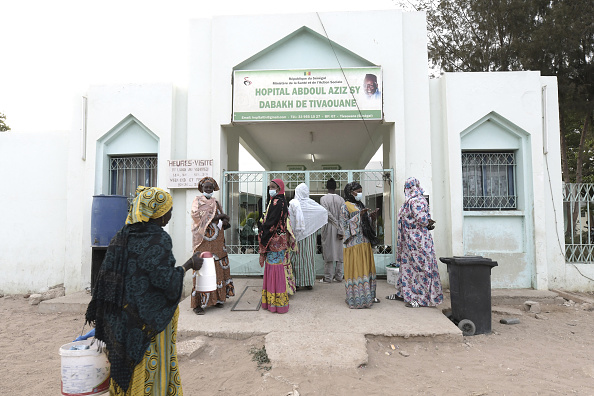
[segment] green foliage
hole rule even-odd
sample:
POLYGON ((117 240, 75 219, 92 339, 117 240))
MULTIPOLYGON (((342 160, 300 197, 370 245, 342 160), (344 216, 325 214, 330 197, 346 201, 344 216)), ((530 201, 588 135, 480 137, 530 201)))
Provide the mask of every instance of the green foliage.
POLYGON ((258 219, 258 212, 250 212, 247 216, 247 217, 243 219, 240 224, 241 227, 245 226, 247 219, 251 218, 255 220, 256 222, 258 219))
POLYGON ((6 117, 7 116, 2 113, 0 113, 0 132, 5 132, 11 130, 11 128, 5 123, 6 117))
POLYGON ((426 11, 427 16, 429 57, 434 68, 433 75, 440 71, 453 72, 461 71, 472 72, 525 70, 539 70, 543 76, 557 76, 559 94, 562 153, 565 180, 572 181, 594 182, 594 137, 592 133, 594 121, 594 21, 594 0, 420 0, 413 3, 408 0, 395 0, 402 8, 426 11))
POLYGON ((255 347, 251 348, 250 353, 253 355, 251 360, 257 362, 257 368, 267 371, 271 370, 270 361, 266 351, 265 346, 261 347, 260 349, 255 347))

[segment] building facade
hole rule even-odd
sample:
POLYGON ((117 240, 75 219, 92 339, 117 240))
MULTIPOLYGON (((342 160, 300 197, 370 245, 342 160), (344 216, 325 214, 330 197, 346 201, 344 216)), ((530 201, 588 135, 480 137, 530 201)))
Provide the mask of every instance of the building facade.
MULTIPOLYGON (((72 131, 53 134, 0 134, 1 174, 14 187, 0 194, 0 202, 16 209, 7 215, 8 226, 2 231, 5 254, 0 258, 0 290, 9 293, 34 291, 64 282, 68 293, 90 286, 94 254, 91 233, 93 195, 130 194, 137 184, 150 184, 169 189, 174 199, 173 217, 168 226, 179 262, 191 254, 190 207, 198 191, 188 178, 187 165, 199 160, 223 188, 217 194, 235 224, 225 235, 230 246, 232 274, 255 274, 260 271, 254 250, 242 246, 238 237, 244 219, 258 204, 269 178, 276 174, 308 182, 313 194, 322 194, 324 177, 335 176, 344 182, 366 179, 366 204, 381 207, 383 246, 375 253, 379 274, 386 263, 394 262, 396 213, 404 199, 403 184, 410 175, 419 179, 428 196, 436 226, 434 237, 438 256, 483 255, 499 262, 492 272, 492 286, 498 288, 585 289, 593 286, 565 264, 564 252, 559 131, 556 79, 536 72, 446 73, 435 79, 428 79, 425 14, 381 11, 219 17, 190 21, 189 83, 184 88, 170 84, 133 84, 90 87, 74 106, 72 131), (239 170, 240 144, 266 169, 243 187, 239 170), (380 146, 383 150, 382 166, 372 175, 365 168, 380 146), (21 163, 19 176, 8 164, 21 163)), ((443 282, 447 284, 447 268, 439 264, 443 282)), ((592 266, 582 265, 581 271, 593 277, 592 266)))

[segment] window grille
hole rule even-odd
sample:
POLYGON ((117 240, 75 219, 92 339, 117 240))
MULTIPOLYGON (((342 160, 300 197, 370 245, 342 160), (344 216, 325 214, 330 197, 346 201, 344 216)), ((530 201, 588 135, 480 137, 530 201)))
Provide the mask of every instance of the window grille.
POLYGON ((133 198, 137 187, 141 185, 151 187, 156 186, 157 178, 157 156, 130 156, 128 157, 110 157, 110 180, 109 184, 110 188, 109 194, 114 195, 122 195, 127 196, 129 200, 133 198))
POLYGON ((511 152, 502 152, 498 153, 488 152, 463 152, 462 157, 463 199, 463 210, 517 210, 516 179, 516 167, 515 154, 511 152))

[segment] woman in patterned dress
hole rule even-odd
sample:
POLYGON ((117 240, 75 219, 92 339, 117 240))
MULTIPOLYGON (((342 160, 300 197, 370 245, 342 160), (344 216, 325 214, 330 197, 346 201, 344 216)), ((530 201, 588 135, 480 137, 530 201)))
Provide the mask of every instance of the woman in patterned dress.
POLYGON ((430 231, 433 227, 434 221, 430 218, 429 206, 419 182, 416 178, 410 177, 404 185, 405 201, 399 210, 398 223, 397 263, 401 265, 396 287, 396 293, 386 297, 391 300, 404 300, 406 307, 433 306, 440 304, 443 300, 442 289, 434 247, 434 243, 430 231))
POLYGON ((378 209, 371 212, 366 208, 362 201, 362 187, 357 181, 345 185, 345 203, 341 208, 340 221, 344 234, 343 244, 344 248, 344 272, 346 295, 346 302, 350 308, 370 308, 373 303, 380 303, 376 296, 376 272, 372 246, 378 243, 374 230, 374 225, 378 209))
POLYGON ((95 284, 92 299, 87 308, 86 321, 94 325, 96 338, 105 343, 110 364, 110 395, 125 396, 183 396, 179 372, 176 348, 176 336, 179 311, 178 304, 182 295, 184 274, 191 268, 198 271, 203 263, 198 251, 182 266, 176 266, 172 251, 172 241, 169 235, 163 228, 171 220, 172 196, 160 188, 139 186, 129 212, 126 224, 111 240, 95 284))
POLYGON ((262 308, 277 313, 286 313, 289 309, 289 294, 295 293, 295 286, 289 256, 290 251, 294 248, 295 240, 292 234, 289 219, 288 206, 284 194, 284 182, 280 179, 273 179, 269 186, 269 198, 265 217, 259 232, 259 242, 260 264, 264 269, 262 293, 262 308))
POLYGON ((193 220, 192 230, 193 244, 193 250, 203 252, 207 251, 213 254, 215 265, 217 289, 211 292, 200 292, 196 290, 196 277, 193 278, 193 287, 191 297, 191 306, 197 315, 203 315, 205 307, 214 306, 221 309, 227 298, 235 295, 233 281, 230 274, 230 270, 224 235, 224 230, 229 228, 229 217, 224 214, 218 201, 212 196, 214 191, 219 191, 219 186, 212 177, 205 177, 199 181, 198 190, 203 194, 194 198, 192 205, 191 215, 193 220))

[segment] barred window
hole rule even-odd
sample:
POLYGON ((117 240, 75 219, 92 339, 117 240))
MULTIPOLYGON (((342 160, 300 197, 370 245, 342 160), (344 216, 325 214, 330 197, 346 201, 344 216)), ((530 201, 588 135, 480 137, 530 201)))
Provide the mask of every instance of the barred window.
POLYGON ((157 178, 157 156, 139 156, 117 157, 109 157, 110 167, 110 179, 109 183, 110 189, 109 194, 114 195, 123 195, 131 198, 135 195, 136 188, 140 185, 152 187, 156 186, 157 178))
POLYGON ((463 204, 464 210, 517 210, 517 199, 515 182, 516 178, 516 169, 515 154, 511 152, 462 152, 463 204))

